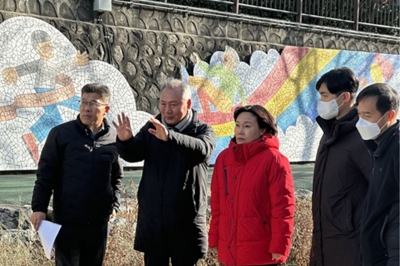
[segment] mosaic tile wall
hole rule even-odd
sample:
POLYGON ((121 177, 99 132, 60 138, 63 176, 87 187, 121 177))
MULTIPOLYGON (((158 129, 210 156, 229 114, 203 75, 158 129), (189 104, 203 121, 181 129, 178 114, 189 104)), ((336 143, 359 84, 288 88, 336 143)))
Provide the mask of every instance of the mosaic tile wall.
POLYGON ((39 20, 28 17, 12 17, 0 23, 0 44, 3 48, 0 52, 0 146, 0 170, 36 169, 37 160, 50 127, 67 120, 74 119, 77 113, 76 107, 82 85, 91 82, 104 82, 113 89, 112 108, 108 118, 112 121, 119 112, 124 111, 129 114, 136 131, 153 114, 158 112, 157 105, 159 86, 173 72, 190 84, 194 93, 194 106, 200 113, 201 118, 212 125, 218 134, 217 150, 212 159, 226 146, 233 129, 231 119, 231 109, 241 103, 256 103, 264 105, 277 117, 280 130, 281 150, 293 161, 313 161, 321 133, 315 123, 315 104, 318 96, 314 88, 315 82, 323 73, 336 66, 346 65, 355 69, 362 78, 362 84, 378 81, 386 81, 399 87, 399 55, 394 55, 363 52, 286 47, 278 52, 272 44, 252 43, 242 43, 236 40, 207 39, 198 41, 192 36, 185 36, 180 34, 122 29, 113 29, 112 41, 116 69, 103 61, 90 60, 86 65, 76 65, 77 48, 83 51, 88 50, 91 58, 106 59, 104 52, 98 44, 101 31, 100 27, 90 24, 82 25, 68 22, 39 20), (32 44, 32 32, 45 31, 51 40, 52 59, 42 63, 39 54, 32 44), (233 66, 227 67, 222 60, 224 56, 230 58, 233 66), (211 57, 209 63, 200 60, 195 54, 199 54, 202 58, 211 57), (39 83, 47 85, 48 90, 42 91, 39 83), (247 55, 249 64, 239 61, 247 55), (47 126, 40 122, 48 119, 51 123, 47 126), (186 71, 191 61, 195 63, 186 71), (215 102, 215 94, 221 100, 215 102), (85 32, 91 33, 86 37, 85 32))
POLYGON ((114 120, 119 113, 124 112, 130 115, 135 133, 152 116, 148 113, 137 110, 135 99, 130 86, 122 74, 116 68, 102 61, 90 60, 83 65, 79 60, 81 56, 69 40, 60 32, 49 24, 41 20, 27 17, 14 17, 0 24, 0 79, 0 170, 12 170, 35 169, 48 132, 53 126, 76 118, 79 109, 80 90, 84 84, 97 82, 108 85, 112 94, 110 105, 111 109, 107 116, 110 121, 114 120), (40 44, 45 44, 44 48, 39 48, 40 44))
POLYGON ((276 118, 279 129, 280 149, 288 157, 291 162, 306 161, 314 161, 318 145, 322 132, 315 121, 317 115, 316 104, 319 99, 319 95, 315 87, 317 80, 326 72, 336 67, 350 67, 360 79, 360 90, 370 83, 379 82, 389 83, 393 88, 400 90, 400 55, 396 55, 339 50, 334 50, 286 46, 280 54, 272 48, 266 53, 262 51, 256 51, 251 56, 249 64, 240 61, 236 51, 227 45, 225 51, 215 52, 208 63, 200 61, 195 64, 193 76, 188 75, 187 71, 182 66, 182 78, 192 87, 194 107, 199 113, 200 119, 212 125, 218 136, 217 149, 213 157, 213 162, 218 153, 226 148, 233 134, 234 124, 232 120, 234 110, 238 105, 257 104, 264 106, 276 118))

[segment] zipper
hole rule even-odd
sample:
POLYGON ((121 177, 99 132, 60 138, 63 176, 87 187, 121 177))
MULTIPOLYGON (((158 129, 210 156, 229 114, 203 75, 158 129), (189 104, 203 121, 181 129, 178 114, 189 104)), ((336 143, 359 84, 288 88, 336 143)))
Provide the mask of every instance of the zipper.
POLYGON ((373 173, 371 174, 373 177, 375 170, 375 168, 376 164, 375 166, 376 160, 376 156, 375 155, 372 157, 373 161, 373 165, 372 163, 373 167, 371 172, 373 173))
POLYGON ((225 165, 224 167, 224 173, 225 181, 226 195, 229 195, 228 181, 227 170, 225 165))

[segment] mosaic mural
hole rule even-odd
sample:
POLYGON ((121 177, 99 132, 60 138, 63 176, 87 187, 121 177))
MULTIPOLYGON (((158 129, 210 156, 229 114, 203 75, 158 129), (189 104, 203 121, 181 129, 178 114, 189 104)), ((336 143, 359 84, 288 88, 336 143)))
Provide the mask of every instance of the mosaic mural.
MULTIPOLYGON (((285 47, 281 53, 273 49, 267 52, 257 51, 252 54, 248 64, 240 61, 239 56, 233 48, 226 46, 224 51, 215 52, 208 63, 198 58, 193 71, 193 75, 189 75, 184 66, 181 67, 182 79, 191 86, 193 94, 193 108, 197 110, 201 119, 212 126, 218 135, 217 148, 212 159, 212 164, 216 157, 228 144, 233 134, 233 111, 238 105, 259 104, 264 106, 277 118, 281 151, 293 162, 314 160, 318 143, 322 133, 315 122, 316 106, 319 96, 315 88, 316 82, 322 74, 336 67, 346 66, 352 68, 360 78, 360 89, 371 82, 387 82, 395 88, 400 89, 400 55, 395 55, 298 47, 285 47)), ((48 133, 53 126, 74 119, 78 113, 78 105, 81 87, 88 83, 98 82, 108 85, 112 91, 111 110, 107 117, 111 121, 122 111, 129 115, 135 132, 153 115, 137 110, 131 87, 120 72, 112 66, 101 61, 89 60, 87 54, 77 51, 65 36, 46 22, 28 17, 16 17, 7 20, 0 24, 0 110, 0 170, 13 170, 36 169, 39 156, 48 133)))
POLYGON ((76 118, 79 108, 80 90, 84 84, 97 82, 108 85, 112 94, 110 105, 111 109, 107 117, 109 121, 114 120, 119 113, 123 111, 131 117, 134 131, 138 131, 151 115, 147 113, 136 110, 136 103, 130 87, 128 83, 120 72, 112 66, 101 61, 89 60, 87 54, 76 50, 72 44, 63 34, 47 23, 37 19, 26 17, 13 17, 0 24, 0 97, 0 170, 11 170, 36 169, 39 157, 49 130, 56 125, 76 118))
POLYGON ((212 125, 218 136, 217 149, 212 159, 213 163, 216 157, 228 144, 233 134, 234 125, 233 118, 233 111, 237 106, 249 104, 258 104, 263 106, 272 113, 277 120, 279 128, 280 149, 288 157, 291 162, 313 161, 322 132, 315 121, 317 115, 316 104, 319 99, 319 95, 315 87, 317 80, 326 72, 337 67, 348 67, 354 70, 360 79, 360 89, 373 82, 387 82, 396 89, 400 89, 400 55, 394 55, 338 50, 319 49, 302 47, 285 47, 280 55, 276 50, 270 50, 266 53, 261 51, 254 52, 251 56, 249 64, 240 61, 235 50, 227 46, 225 50, 214 53, 211 58, 209 64, 198 59, 193 72, 193 76, 189 76, 186 69, 182 67, 182 79, 191 86, 194 97, 194 108, 200 112, 200 119, 212 125))

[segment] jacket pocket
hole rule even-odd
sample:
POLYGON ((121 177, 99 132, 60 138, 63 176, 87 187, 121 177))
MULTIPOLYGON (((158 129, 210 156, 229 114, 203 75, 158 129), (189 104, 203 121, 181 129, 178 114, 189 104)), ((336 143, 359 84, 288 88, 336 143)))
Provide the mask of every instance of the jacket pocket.
POLYGON ((386 227, 387 227, 387 223, 388 221, 389 215, 386 215, 383 222, 380 232, 380 239, 381 245, 385 248, 386 248, 386 244, 384 239, 386 227))
POLYGON ((225 189, 226 195, 229 195, 228 178, 227 172, 227 168, 225 165, 224 167, 224 175, 225 185, 225 189))

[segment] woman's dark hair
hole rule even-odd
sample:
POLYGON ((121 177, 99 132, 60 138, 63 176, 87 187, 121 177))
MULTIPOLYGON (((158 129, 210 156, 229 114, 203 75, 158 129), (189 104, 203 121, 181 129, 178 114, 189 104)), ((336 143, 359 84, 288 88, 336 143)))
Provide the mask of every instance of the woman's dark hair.
POLYGON ((255 115, 257 119, 258 124, 260 128, 264 129, 272 135, 277 135, 278 131, 275 119, 271 114, 270 112, 266 110, 263 106, 257 105, 249 105, 242 107, 238 107, 234 112, 234 120, 236 121, 238 116, 242 113, 245 112, 249 112, 255 115))

